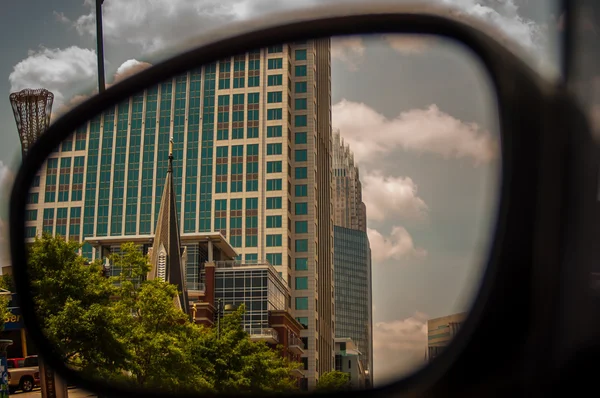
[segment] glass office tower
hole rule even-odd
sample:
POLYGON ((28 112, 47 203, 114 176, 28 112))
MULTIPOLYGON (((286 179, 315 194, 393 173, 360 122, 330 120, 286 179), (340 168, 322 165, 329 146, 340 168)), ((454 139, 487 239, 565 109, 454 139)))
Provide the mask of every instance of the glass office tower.
MULTIPOLYGON (((42 170, 30 193, 26 235, 31 239, 43 230, 83 242, 87 239, 104 239, 109 245, 153 235, 168 165, 169 139, 174 139, 173 175, 181 232, 187 247, 186 269, 189 286, 197 285, 206 254, 191 242, 195 233, 222 232, 244 261, 265 260, 275 267, 292 290, 291 302, 287 303, 299 321, 307 326, 302 335, 307 338, 308 387, 314 387, 319 374, 332 369, 334 360, 333 264, 333 238, 331 168, 331 118, 330 43, 328 39, 261 49, 222 60, 173 78, 107 110, 79 129, 55 151, 42 170)), ((90 259, 103 256, 87 242, 82 253, 90 259)))

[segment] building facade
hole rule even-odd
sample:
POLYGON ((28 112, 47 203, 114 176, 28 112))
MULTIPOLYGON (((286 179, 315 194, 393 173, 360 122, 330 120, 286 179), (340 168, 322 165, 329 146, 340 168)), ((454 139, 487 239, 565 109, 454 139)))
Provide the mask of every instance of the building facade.
POLYGON ((363 353, 359 350, 354 341, 350 338, 335 338, 335 370, 346 373, 350 376, 350 384, 352 389, 364 389, 368 387, 368 380, 369 378, 368 371, 365 367, 363 360, 365 357, 363 353))
POLYGON ((371 252, 366 227, 366 208, 362 198, 362 185, 360 181, 359 170, 354 161, 354 156, 348 145, 344 143, 339 131, 333 131, 333 172, 332 177, 334 193, 334 266, 336 321, 336 338, 350 338, 358 347, 365 370, 367 387, 371 387, 373 383, 372 313, 372 295, 371 252))
POLYGON ((362 231, 366 233, 367 224, 366 215, 366 207, 362 199, 362 185, 360 180, 359 169, 354 162, 354 155, 350 148, 341 137, 340 130, 333 131, 333 146, 332 157, 333 163, 334 207, 334 222, 336 226, 362 231))
POLYGON ((301 336, 307 340, 305 354, 309 387, 315 387, 319 374, 333 369, 334 354, 333 257, 333 233, 331 167, 331 113, 330 40, 318 40, 279 46, 254 51, 217 62, 175 77, 107 110, 80 128, 53 153, 36 179, 29 195, 26 227, 28 239, 45 231, 85 243, 82 253, 89 258, 103 257, 107 249, 116 251, 120 242, 137 240, 150 247, 159 214, 161 197, 169 161, 169 139, 173 139, 173 178, 182 245, 185 249, 186 282, 190 296, 203 285, 203 265, 209 256, 199 239, 209 233, 221 233, 236 251, 240 261, 267 261, 279 272, 291 290, 288 306, 300 322, 307 325, 301 336))
POLYGON ((466 313, 459 313, 455 314, 427 320, 428 340, 427 352, 426 357, 428 361, 435 359, 452 340, 462 325, 467 315, 466 313))

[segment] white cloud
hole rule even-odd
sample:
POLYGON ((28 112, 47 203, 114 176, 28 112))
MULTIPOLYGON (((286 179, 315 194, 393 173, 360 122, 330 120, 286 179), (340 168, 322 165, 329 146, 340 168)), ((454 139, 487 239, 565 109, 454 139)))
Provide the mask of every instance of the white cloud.
POLYGON ((358 71, 358 65, 365 51, 365 46, 361 37, 359 36, 345 36, 343 37, 336 37, 331 39, 331 56, 332 60, 336 59, 342 62, 347 66, 350 71, 358 71))
POLYGON ((376 322, 373 326, 373 353, 375 382, 379 387, 384 383, 394 381, 415 371, 425 364, 425 355, 427 348, 427 315, 417 311, 412 317, 388 322, 376 322))
POLYGON ((124 62, 117 70, 114 76, 114 83, 121 81, 134 75, 152 66, 150 63, 144 62, 139 61, 135 59, 131 59, 124 62))
MULTIPOLYGON (((106 1, 103 7, 104 34, 107 41, 118 42, 126 42, 140 47, 144 53, 159 51, 179 44, 184 40, 191 38, 207 30, 233 21, 246 19, 280 10, 312 5, 315 0, 300 0, 293 2, 282 0, 130 0, 126 1, 106 1)), ((73 21, 67 20, 62 13, 58 13, 58 19, 74 26, 80 35, 88 35, 94 37, 96 33, 94 0, 86 0, 85 5, 89 8, 89 12, 73 21)))
POLYGON ((332 106, 332 115, 333 127, 339 129, 343 132, 344 138, 351 146, 355 154, 355 160, 360 163, 379 160, 381 155, 400 149, 422 153, 431 153, 440 155, 447 158, 472 158, 477 163, 490 161, 497 156, 498 146, 496 141, 489 132, 482 130, 476 123, 466 123, 443 112, 434 104, 425 109, 414 109, 400 113, 397 117, 390 120, 364 103, 353 102, 344 99, 332 106))
POLYGON ((417 195, 417 186, 410 177, 389 177, 384 176, 380 173, 367 174, 361 178, 363 186, 363 199, 368 210, 367 215, 369 221, 383 221, 392 218, 398 218, 423 221, 427 219, 428 207, 424 200, 417 195))
POLYGON ((373 262, 378 263, 390 260, 400 260, 414 258, 422 258, 427 256, 427 251, 422 248, 416 247, 412 237, 404 227, 398 226, 394 226, 389 236, 383 236, 378 230, 367 228, 367 232, 370 244, 373 262))
POLYGON ((94 81, 97 77, 97 59, 95 50, 86 49, 74 46, 63 49, 55 49, 41 48, 37 51, 30 51, 27 58, 15 65, 12 73, 8 76, 12 92, 19 91, 26 88, 45 88, 54 93, 55 98, 53 108, 58 109, 64 104, 66 95, 74 87, 89 84, 90 80, 94 81))
POLYGON ((421 53, 427 49, 435 39, 431 37, 414 35, 388 34, 383 36, 384 40, 386 40, 390 47, 400 53, 405 54, 416 54, 421 53))
MULTIPOLYGON (((526 49, 530 50, 541 51, 546 46, 544 29, 534 21, 519 15, 518 11, 519 7, 515 4, 514 0, 500 0, 493 2, 494 6, 490 6, 479 0, 439 0, 444 4, 457 7, 460 10, 465 13, 495 27, 500 30, 515 43, 526 49)), ((454 14, 455 17, 460 17, 462 13, 454 14)))

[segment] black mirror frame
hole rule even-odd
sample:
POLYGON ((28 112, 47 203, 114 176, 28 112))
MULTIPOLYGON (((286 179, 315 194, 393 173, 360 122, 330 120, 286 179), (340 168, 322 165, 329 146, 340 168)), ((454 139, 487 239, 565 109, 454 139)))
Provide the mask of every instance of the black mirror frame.
MULTIPOLYGON (((34 177, 53 148, 80 126, 108 107, 191 68, 217 61, 227 56, 282 43, 345 35, 401 33, 438 35, 457 41, 473 52, 486 68, 497 92, 502 140, 502 174, 499 207, 487 266, 477 298, 463 327, 453 342, 433 364, 395 383, 372 390, 344 394, 384 394, 402 392, 424 393, 436 391, 448 395, 457 395, 462 385, 489 379, 489 369, 509 366, 509 361, 517 357, 522 348, 516 342, 528 340, 528 328, 514 328, 510 324, 527 324, 532 300, 529 290, 533 282, 534 235, 539 183, 539 163, 543 158, 540 146, 543 129, 548 127, 541 115, 546 114, 559 95, 559 87, 543 80, 512 52, 493 38, 483 27, 476 29, 477 22, 466 23, 469 18, 453 19, 451 11, 443 7, 403 6, 346 6, 301 13, 291 13, 281 18, 270 17, 268 23, 249 25, 250 29, 236 35, 226 34, 192 50, 187 51, 121 82, 81 104, 55 121, 30 150, 16 176, 10 202, 10 236, 13 271, 26 327, 47 364, 64 377, 83 388, 110 396, 124 396, 141 393, 83 378, 59 360, 56 352, 39 328, 34 309, 26 267, 27 259, 24 216, 28 191, 34 177), (490 333, 505 336, 489 347, 490 333), (510 286, 511 295, 507 298, 504 291, 510 286), (478 352, 486 346, 487 352, 478 352)), ((143 397, 160 397, 169 395, 144 390, 143 397)))

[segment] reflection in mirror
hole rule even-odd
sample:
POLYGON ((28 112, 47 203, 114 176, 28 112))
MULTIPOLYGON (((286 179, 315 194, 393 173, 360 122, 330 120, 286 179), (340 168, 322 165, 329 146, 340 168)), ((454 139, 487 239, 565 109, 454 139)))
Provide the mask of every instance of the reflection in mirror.
POLYGON ((64 361, 87 377, 144 388, 172 391, 250 392, 355 389, 378 387, 415 371, 434 359, 453 338, 472 305, 485 264, 496 212, 500 174, 498 118, 495 91, 482 65, 470 52, 453 42, 431 37, 375 35, 337 38, 284 44, 233 56, 176 76, 100 113, 53 150, 31 188, 26 219, 27 240, 31 243, 28 268, 44 334, 62 351, 64 361))

